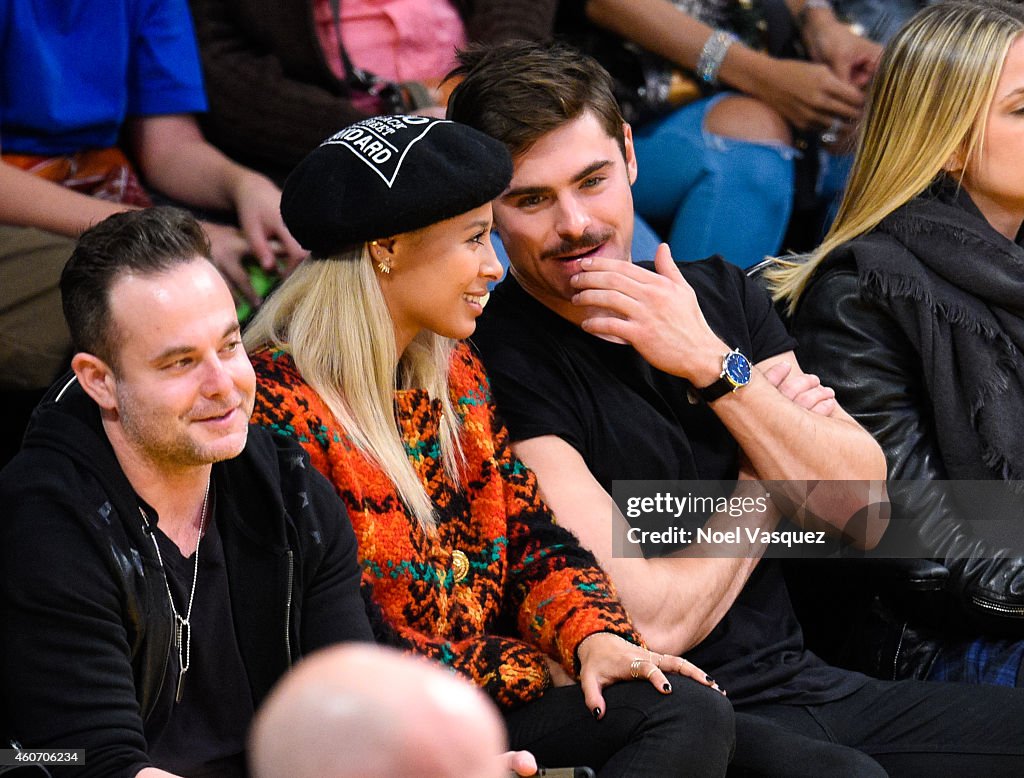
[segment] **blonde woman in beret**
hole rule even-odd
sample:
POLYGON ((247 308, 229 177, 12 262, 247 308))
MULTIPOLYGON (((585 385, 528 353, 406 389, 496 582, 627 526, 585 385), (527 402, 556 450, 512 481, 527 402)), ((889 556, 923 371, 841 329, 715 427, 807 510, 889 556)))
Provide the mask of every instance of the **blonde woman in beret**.
POLYGON ((300 442, 343 497, 359 543, 364 587, 372 602, 377 639, 432 658, 479 685, 503 711, 512 748, 531 751, 543 765, 590 765, 604 775, 723 775, 733 747, 733 710, 708 676, 682 658, 648 652, 596 561, 554 518, 540 498, 535 477, 512 454, 505 428, 496 417, 486 377, 468 339, 486 302, 488 286, 501 272, 489 240, 492 201, 511 181, 511 161, 502 144, 455 122, 395 116, 364 120, 333 135, 299 165, 286 183, 281 206, 285 221, 312 256, 265 304, 245 335, 259 378, 255 420, 300 442))

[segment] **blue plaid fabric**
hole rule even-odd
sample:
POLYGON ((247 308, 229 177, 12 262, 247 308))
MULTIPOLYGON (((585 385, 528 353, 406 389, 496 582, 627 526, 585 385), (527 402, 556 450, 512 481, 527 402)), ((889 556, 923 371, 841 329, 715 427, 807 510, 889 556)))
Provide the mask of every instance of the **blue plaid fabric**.
POLYGON ((1021 685, 1023 679, 1022 666, 1024 662, 1024 641, 987 639, 981 638, 975 640, 946 644, 940 651, 926 680, 991 684, 1009 687, 1021 685))

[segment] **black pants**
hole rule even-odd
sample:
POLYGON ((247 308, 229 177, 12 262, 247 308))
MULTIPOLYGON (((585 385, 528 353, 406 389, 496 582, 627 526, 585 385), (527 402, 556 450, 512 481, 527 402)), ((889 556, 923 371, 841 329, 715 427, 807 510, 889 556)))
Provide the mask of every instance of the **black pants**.
POLYGON ((607 708, 604 718, 598 722, 586 707, 580 686, 575 685, 551 689, 539 700, 505 715, 512 749, 531 751, 543 766, 590 766, 601 776, 653 776, 724 776, 734 748, 734 715, 728 699, 688 678, 669 675, 673 690, 671 694, 663 695, 647 682, 620 682, 603 690, 607 708))
POLYGON ((840 700, 819 705, 765 704, 739 707, 736 714, 737 751, 729 775, 814 776, 949 776, 1024 776, 1024 693, 1021 689, 967 684, 908 681, 890 682, 871 680, 857 692, 840 700))

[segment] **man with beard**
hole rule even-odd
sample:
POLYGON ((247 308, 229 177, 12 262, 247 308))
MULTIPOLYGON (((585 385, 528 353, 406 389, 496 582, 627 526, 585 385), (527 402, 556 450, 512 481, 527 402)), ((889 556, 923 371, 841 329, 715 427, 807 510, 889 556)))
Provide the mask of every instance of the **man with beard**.
POLYGON ((25 749, 84 749, 84 757, 64 763, 75 776, 245 775, 244 738, 255 708, 290 665, 308 651, 344 640, 372 640, 361 595, 354 537, 341 503, 298 446, 249 426, 256 380, 242 344, 231 294, 210 260, 210 245, 199 224, 183 210, 160 208, 115 214, 83 234, 61 277, 62 303, 74 342, 73 375, 57 383, 35 413, 22 450, 0 476, 0 620, 5 626, 0 647, 0 732, 25 749))
POLYGON ((873 548, 886 527, 886 516, 873 503, 884 503, 885 460, 877 444, 835 401, 833 392, 799 368, 790 339, 763 289, 719 258, 677 265, 663 244, 651 263, 631 263, 632 201, 630 187, 639 172, 629 125, 624 123, 611 91, 610 77, 591 59, 561 44, 512 43, 463 51, 447 115, 505 142, 514 160, 513 181, 493 205, 495 226, 511 258, 511 276, 497 287, 474 335, 519 458, 535 472, 545 499, 562 525, 573 531, 608 571, 632 619, 652 650, 685 656, 708 672, 726 689, 737 711, 735 769, 759 774, 880 776, 885 775, 1019 774, 1024 767, 1024 701, 1014 689, 910 681, 886 682, 830 666, 806 650, 777 558, 762 558, 766 546, 759 540, 717 548, 690 544, 667 555, 641 559, 638 545, 615 545, 625 534, 611 497, 614 481, 738 482, 731 497, 768 506, 738 515, 712 514, 705 530, 745 540, 774 532, 781 518, 759 482, 770 481, 773 500, 785 493, 787 515, 805 526, 789 531, 826 530, 861 548, 873 548))

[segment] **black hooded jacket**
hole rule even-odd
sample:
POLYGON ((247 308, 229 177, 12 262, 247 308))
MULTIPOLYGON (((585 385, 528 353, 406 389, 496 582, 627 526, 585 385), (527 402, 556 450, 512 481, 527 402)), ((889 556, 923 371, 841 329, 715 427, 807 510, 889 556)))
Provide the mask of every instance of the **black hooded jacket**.
MULTIPOLYGON (((74 381, 55 387, 34 414, 21 452, 0 474, 0 730, 27 748, 86 748, 86 764, 67 771, 75 776, 131 776, 149 764, 145 725, 156 706, 171 650, 172 618, 160 563, 140 521, 139 500, 120 467, 101 426, 98 408, 74 381)), ((312 468, 300 446, 252 426, 244 452, 232 460, 213 465, 213 478, 217 493, 216 521, 223 545, 236 634, 255 706, 266 696, 274 682, 303 654, 334 642, 373 639, 360 592, 356 542, 344 508, 330 484, 312 468)))

